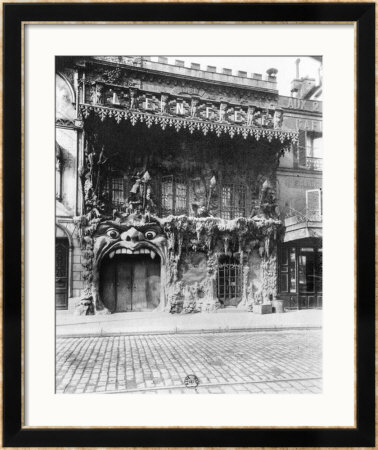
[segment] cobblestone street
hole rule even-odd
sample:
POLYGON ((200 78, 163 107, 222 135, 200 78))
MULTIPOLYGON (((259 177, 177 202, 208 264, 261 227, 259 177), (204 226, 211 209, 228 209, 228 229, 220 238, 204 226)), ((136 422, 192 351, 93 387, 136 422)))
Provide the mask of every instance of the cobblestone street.
POLYGON ((266 394, 321 393, 321 330, 288 330, 287 331, 208 333, 201 334, 127 335, 96 337, 66 337, 56 338, 56 393, 150 393, 154 394, 183 393, 191 394, 196 393, 266 394), (199 381, 198 388, 189 388, 184 385, 186 375, 195 375, 199 381))

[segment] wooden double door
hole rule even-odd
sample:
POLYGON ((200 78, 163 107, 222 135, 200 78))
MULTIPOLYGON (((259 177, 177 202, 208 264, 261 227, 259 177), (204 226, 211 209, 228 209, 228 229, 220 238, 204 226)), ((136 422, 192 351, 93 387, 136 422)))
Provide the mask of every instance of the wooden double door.
POLYGON ((112 312, 143 311, 155 309, 159 305, 160 299, 160 264, 159 260, 153 260, 147 255, 116 255, 111 259, 106 259, 102 264, 100 279, 100 292, 101 298, 105 306, 112 312))

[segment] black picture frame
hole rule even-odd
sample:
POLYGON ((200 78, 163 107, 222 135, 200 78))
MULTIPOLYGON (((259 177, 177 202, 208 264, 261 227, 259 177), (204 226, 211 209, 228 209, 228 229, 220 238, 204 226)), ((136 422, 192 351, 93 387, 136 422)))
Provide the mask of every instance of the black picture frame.
POLYGON ((135 447, 139 446, 158 447, 207 447, 264 447, 351 446, 366 447, 375 446, 375 273, 374 269, 375 227, 374 212, 375 172, 375 3, 369 3, 225 3, 221 4, 205 3, 187 4, 167 3, 163 4, 111 3, 4 3, 3 9, 3 241, 3 447, 135 447), (45 428, 31 429, 23 428, 21 419, 22 381, 21 352, 22 318, 21 271, 22 227, 21 188, 22 135, 21 72, 21 30, 23 21, 129 21, 208 21, 321 22, 355 22, 357 37, 356 61, 357 77, 357 156, 356 160, 357 220, 357 311, 357 391, 357 427, 353 429, 333 428, 294 428, 202 429, 185 428, 177 429, 45 428))

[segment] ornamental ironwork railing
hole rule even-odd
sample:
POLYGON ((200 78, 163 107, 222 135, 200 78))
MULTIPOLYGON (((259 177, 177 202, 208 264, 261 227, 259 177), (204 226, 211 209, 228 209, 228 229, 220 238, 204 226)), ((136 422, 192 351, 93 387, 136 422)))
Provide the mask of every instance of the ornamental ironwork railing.
POLYGON ((321 211, 317 210, 312 210, 306 209, 302 211, 298 211, 292 208, 290 208, 286 211, 285 218, 286 219, 293 219, 293 223, 292 224, 308 222, 321 222, 322 220, 322 215, 321 211))
POLYGON ((220 301, 224 302, 228 300, 236 299, 240 299, 242 295, 242 288, 243 284, 242 275, 242 266, 239 264, 220 264, 218 267, 218 297, 220 301))
POLYGON ((310 157, 306 157, 306 169, 320 171, 323 169, 323 160, 322 158, 310 157))

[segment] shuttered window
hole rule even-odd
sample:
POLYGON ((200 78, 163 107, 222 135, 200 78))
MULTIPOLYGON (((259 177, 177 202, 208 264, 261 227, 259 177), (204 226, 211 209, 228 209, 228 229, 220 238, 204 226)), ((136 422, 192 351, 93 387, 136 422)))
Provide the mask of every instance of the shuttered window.
POLYGON ((315 189, 311 190, 306 190, 306 215, 309 220, 317 221, 321 221, 322 213, 322 204, 321 189, 315 189))
POLYGON ((307 134, 305 130, 301 130, 299 131, 298 146, 298 158, 299 166, 302 167, 306 167, 306 155, 307 157, 306 143, 307 139, 306 138, 306 134, 307 134))

